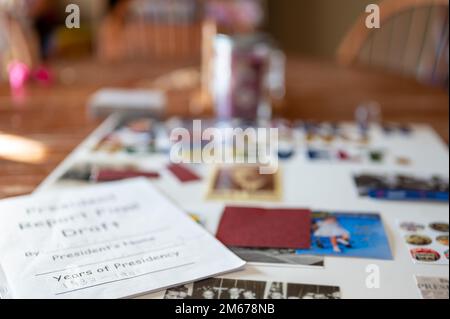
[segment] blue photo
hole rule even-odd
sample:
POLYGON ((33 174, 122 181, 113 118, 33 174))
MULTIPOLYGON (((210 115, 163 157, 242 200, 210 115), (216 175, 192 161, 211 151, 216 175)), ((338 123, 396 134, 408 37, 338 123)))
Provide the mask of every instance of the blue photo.
POLYGON ((325 212, 314 212, 312 216, 311 243, 311 249, 307 250, 298 250, 296 254, 322 255, 346 257, 352 257, 376 259, 391 260, 392 256, 389 244, 380 215, 376 214, 325 212))

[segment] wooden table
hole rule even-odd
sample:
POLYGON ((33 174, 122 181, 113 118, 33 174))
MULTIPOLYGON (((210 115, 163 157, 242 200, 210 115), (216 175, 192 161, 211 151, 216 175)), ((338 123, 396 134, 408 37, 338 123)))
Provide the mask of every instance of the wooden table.
MULTIPOLYGON (((36 142, 45 149, 45 157, 30 163, 25 152, 23 162, 7 160, 3 157, 0 149, 0 198, 30 193, 100 122, 87 117, 85 106, 88 96, 102 86, 124 86, 131 87, 146 79, 151 79, 182 67, 198 65, 198 61, 159 62, 151 64, 129 63, 109 65, 91 61, 82 61, 74 63, 58 63, 53 66, 56 72, 65 84, 59 82, 50 87, 30 86, 23 100, 19 103, 10 95, 9 88, 4 84, 0 84, 0 147, 2 138, 7 140, 12 136, 19 136, 36 142)), ((425 86, 413 80, 372 70, 342 68, 331 62, 294 57, 289 57, 287 71, 287 95, 283 107, 275 112, 280 116, 316 120, 337 121, 352 120, 355 107, 364 101, 377 101, 382 107, 383 119, 402 123, 413 122, 430 123, 447 142, 449 134, 448 110, 448 93, 444 90, 425 86)), ((185 116, 189 115, 188 103, 179 99, 170 103, 168 114, 185 116)))

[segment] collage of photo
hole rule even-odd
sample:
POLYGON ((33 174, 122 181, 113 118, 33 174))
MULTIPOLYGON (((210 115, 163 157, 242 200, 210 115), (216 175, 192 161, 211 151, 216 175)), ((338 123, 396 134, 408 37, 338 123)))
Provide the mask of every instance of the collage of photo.
MULTIPOLYGON (((449 299, 449 229, 450 177, 449 0, 0 0, 0 301, 7 299, 129 299, 152 300, 143 316, 159 319, 159 303, 164 318, 246 318, 322 316, 333 307, 314 305, 310 314, 305 303, 285 300, 386 300, 449 299)), ((372 308, 358 309, 343 306, 331 316, 373 316, 372 308)), ((428 316, 441 314, 442 307, 405 306, 413 312, 422 307, 428 316)), ((90 314, 82 307, 67 307, 60 315, 79 309, 90 314)), ((346 302, 328 301, 339 306, 346 302)))
POLYGON ((409 250, 412 259, 414 263, 429 264, 440 264, 449 265, 449 222, 439 222, 422 219, 424 220, 408 221, 398 221, 399 228, 404 237, 405 243, 409 250))
MULTIPOLYGON (((215 165, 206 176, 195 165, 171 163, 168 158, 168 129, 180 124, 171 120, 163 122, 148 118, 125 118, 117 117, 91 136, 91 143, 77 156, 72 156, 43 183, 43 188, 82 186, 142 177, 151 182, 165 185, 167 176, 175 177, 167 185, 178 184, 195 188, 201 185, 204 192, 203 198, 208 205, 220 204, 222 212, 215 216, 207 212, 206 206, 186 211, 198 224, 212 232, 211 227, 217 225, 216 237, 236 255, 254 267, 283 267, 289 270, 299 268, 326 269, 326 257, 359 258, 378 260, 393 260, 393 255, 381 213, 366 211, 344 211, 320 210, 297 206, 287 209, 283 204, 286 193, 284 188, 287 177, 283 169, 273 174, 262 174, 258 165, 215 165), (268 208, 254 204, 262 201, 275 204, 268 208)), ((339 288, 278 283, 259 282, 242 280, 232 282, 225 279, 212 279, 171 289, 166 293, 166 298, 180 297, 187 298, 207 297, 236 299, 243 298, 272 298, 280 296, 284 299, 293 298, 325 297, 334 298, 339 292, 339 288)), ((416 263, 448 264, 448 222, 423 221, 422 223, 403 223, 399 230, 403 234, 413 259, 416 263)), ((374 190, 386 189, 391 191, 408 189, 425 192, 448 192, 448 182, 445 178, 365 173, 354 174, 349 170, 349 179, 354 181, 355 189, 348 190, 362 197, 372 196, 374 190)), ((312 134, 306 141, 313 146, 322 145, 325 140, 312 134)), ((305 133, 310 129, 308 125, 298 124, 305 133)))
POLYGON ((448 177, 438 176, 416 176, 404 174, 400 175, 385 175, 366 173, 354 175, 354 181, 358 191, 359 196, 366 197, 403 200, 428 201, 437 201, 448 202, 449 186, 449 181, 448 177))
POLYGON ((209 299, 236 300, 240 299, 244 300, 267 299, 340 299, 340 289, 337 287, 288 283, 280 282, 270 282, 214 278, 187 285, 179 286, 165 291, 164 299, 209 299))

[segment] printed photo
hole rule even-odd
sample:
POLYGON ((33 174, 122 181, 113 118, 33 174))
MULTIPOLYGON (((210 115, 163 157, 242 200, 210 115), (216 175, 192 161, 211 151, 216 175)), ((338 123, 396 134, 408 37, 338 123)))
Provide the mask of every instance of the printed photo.
POLYGON ((73 186, 115 181, 122 180, 130 178, 143 177, 151 179, 156 179, 160 176, 158 172, 154 171, 143 170, 132 164, 117 164, 95 163, 82 162, 75 164, 70 168, 56 181, 55 185, 62 186, 73 186))
POLYGON ((105 135, 93 149, 94 152, 104 152, 113 154, 116 153, 139 154, 152 154, 156 152, 156 134, 155 121, 149 118, 125 118, 109 133, 105 135))
POLYGON ((338 287, 326 286, 310 285, 288 284, 287 287, 287 299, 341 299, 340 293, 340 289, 338 287))
POLYGON ((448 265, 449 259, 448 255, 449 237, 448 232, 450 223, 442 221, 432 221, 422 218, 418 220, 408 221, 398 221, 398 231, 404 236, 404 240, 410 255, 414 263, 448 265))
POLYGON ((415 248, 410 251, 412 257, 416 262, 425 263, 432 263, 437 262, 441 259, 441 255, 436 250, 428 248, 415 248))
POLYGON ((192 294, 185 299, 220 299, 221 291, 221 287, 222 279, 214 278, 204 280, 193 284, 192 294))
POLYGON ((165 294, 164 299, 169 299, 176 300, 187 299, 188 296, 192 295, 192 289, 191 285, 185 285, 177 287, 176 287, 166 290, 165 294))
POLYGON ((408 235, 406 238, 407 243, 414 246, 424 246, 428 245, 432 243, 432 239, 427 236, 414 234, 412 235, 408 235))
POLYGON ((268 282, 266 286, 265 299, 340 299, 340 290, 338 287, 328 286, 311 285, 301 284, 296 284, 277 282, 268 282))
POLYGON ((388 177, 380 175, 363 174, 361 175, 355 175, 354 179, 358 192, 360 196, 367 196, 371 190, 378 189, 390 189, 394 186, 394 181, 388 179, 388 177))
POLYGON ((313 255, 366 258, 374 259, 391 260, 392 256, 390 247, 380 215, 369 213, 351 213, 329 212, 314 212, 312 215, 311 244, 311 249, 307 250, 297 250, 297 254, 304 255, 313 255))
POLYGON ((213 200, 252 200, 275 201, 279 201, 281 192, 279 178, 279 173, 271 174, 261 174, 259 165, 231 165, 217 168, 213 174, 211 179, 207 198, 213 200))
POLYGON ((228 300, 237 299, 245 299, 247 300, 262 299, 264 295, 265 286, 265 282, 239 280, 223 279, 221 287, 221 293, 218 299, 230 299, 228 300))
POLYGON ((438 176, 434 176, 429 178, 405 175, 385 175, 363 174, 353 176, 359 195, 362 196, 367 196, 371 190, 392 190, 413 191, 436 192, 449 193, 449 183, 448 179, 445 179, 438 176))
POLYGON ((421 231, 425 229, 425 225, 416 223, 414 222, 403 222, 400 226, 400 228, 406 232, 414 232, 421 231))
POLYGON ((432 223, 429 226, 432 230, 443 233, 449 233, 449 223, 445 223, 436 222, 432 223))
POLYGON ((240 248, 232 247, 231 250, 242 259, 250 263, 260 264, 283 265, 303 266, 318 267, 324 267, 324 259, 322 256, 302 255, 297 254, 296 250, 290 249, 269 249, 247 248, 240 248))
POLYGON ((417 286, 423 299, 449 299, 449 278, 430 277, 420 276, 416 276, 417 286))
POLYGON ((264 299, 287 299, 287 284, 282 282, 268 282, 266 285, 266 289, 264 299))
POLYGON ((295 284, 280 282, 271 282, 229 279, 213 278, 182 286, 169 289, 165 291, 164 299, 203 299, 242 300, 275 299, 340 299, 340 291, 339 287, 314 285, 295 284))
POLYGON ((236 299, 245 299, 250 300, 263 298, 265 290, 265 283, 256 281, 237 280, 216 278, 212 278, 191 284, 169 289, 165 293, 165 299, 227 299, 231 300, 236 299))

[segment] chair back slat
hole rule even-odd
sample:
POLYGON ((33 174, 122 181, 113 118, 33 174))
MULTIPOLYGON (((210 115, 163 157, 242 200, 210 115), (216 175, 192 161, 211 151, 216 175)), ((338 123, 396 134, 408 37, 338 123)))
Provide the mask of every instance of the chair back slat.
POLYGON ((392 24, 392 32, 390 40, 387 62, 387 66, 392 69, 398 72, 402 72, 402 64, 406 51, 407 42, 411 27, 412 11, 406 11, 399 14, 396 19, 393 19, 392 24))
POLYGON ((432 7, 431 9, 430 16, 427 27, 426 36, 424 40, 421 53, 419 62, 417 66, 417 71, 416 75, 418 79, 431 82, 434 70, 439 52, 440 43, 442 42, 443 31, 445 27, 446 20, 444 15, 442 13, 442 7, 432 7))
POLYGON ((405 53, 403 61, 403 72, 408 75, 415 76, 415 72, 417 64, 419 63, 423 45, 426 35, 427 27, 429 23, 431 11, 431 7, 422 7, 416 8, 412 11, 412 17, 411 26, 408 34, 408 38, 405 49, 405 53))
POLYGON ((156 59, 194 57, 200 56, 201 46, 201 9, 200 0, 132 0, 125 8, 121 8, 123 14, 107 18, 102 29, 104 31, 100 39, 99 53, 101 58, 109 60, 126 59, 156 59), (110 44, 111 40, 119 43, 119 49, 110 44), (116 50, 116 52, 110 52, 109 47, 116 50), (116 24, 115 28, 111 27, 116 24))
POLYGON ((444 83, 448 84, 448 78, 449 56, 449 30, 447 29, 441 46, 435 67, 433 71, 433 80, 434 82, 438 82, 442 81, 444 83))
POLYGON ((360 51, 358 59, 359 59, 359 63, 366 65, 371 65, 372 48, 373 46, 374 38, 374 34, 371 34, 367 39, 363 45, 361 50, 360 51))
POLYGON ((432 81, 438 83, 442 81, 445 81, 448 76, 448 69, 449 63, 448 59, 449 33, 448 22, 449 24, 449 15, 448 11, 444 12, 441 12, 442 16, 442 24, 441 33, 437 47, 435 61, 432 72, 432 81))
POLYGON ((373 66, 380 67, 386 66, 388 63, 390 45, 393 32, 393 20, 388 20, 390 21, 385 22, 382 28, 374 32, 374 35, 371 52, 371 63, 373 66))

